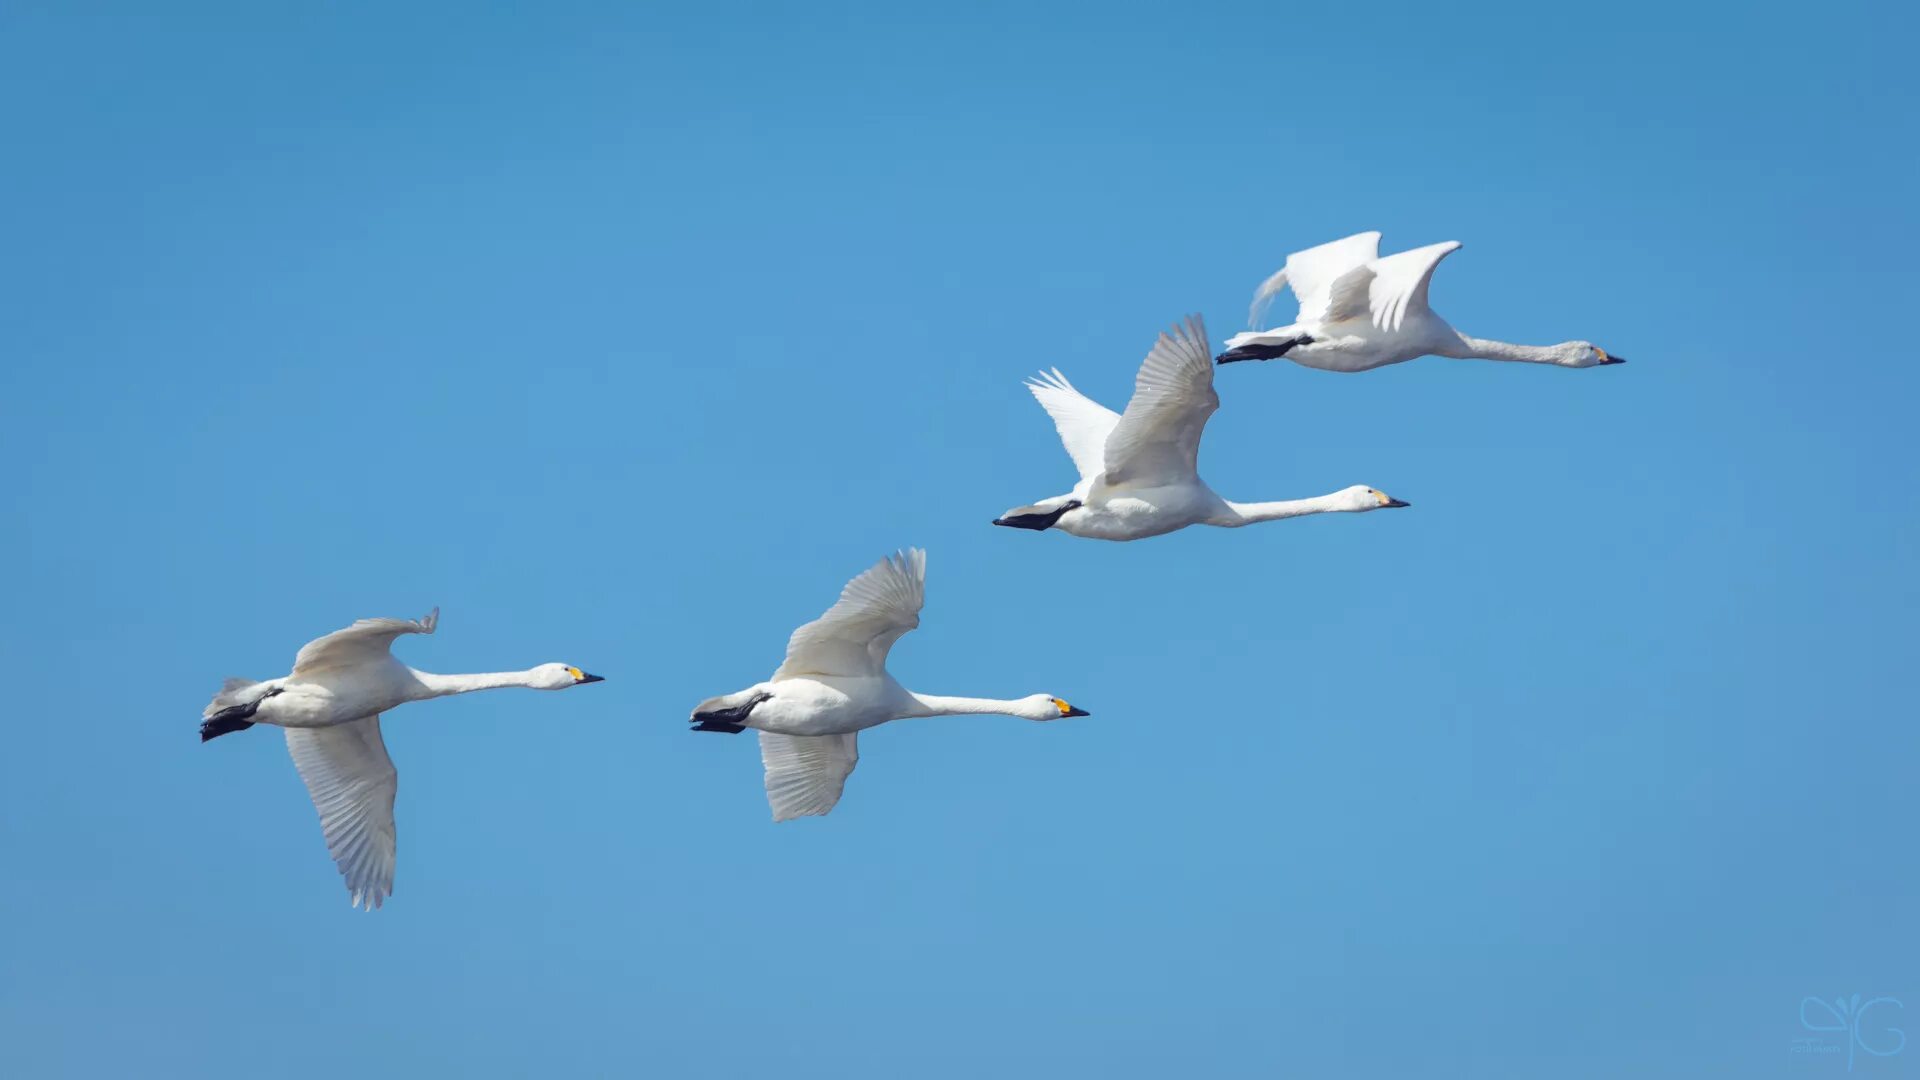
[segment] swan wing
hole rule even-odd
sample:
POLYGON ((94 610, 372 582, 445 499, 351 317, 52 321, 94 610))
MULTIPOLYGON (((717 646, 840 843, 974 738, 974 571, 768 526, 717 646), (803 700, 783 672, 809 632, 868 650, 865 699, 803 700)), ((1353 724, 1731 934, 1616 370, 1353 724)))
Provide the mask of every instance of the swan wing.
POLYGON ((1104 450, 1109 436, 1120 419, 1120 415, 1090 399, 1073 387, 1056 368, 1029 379, 1026 385, 1051 418, 1062 441, 1083 481, 1097 475, 1104 466, 1104 450))
POLYGON ((292 674, 296 676, 309 676, 319 672, 351 668, 373 662, 390 654, 390 647, 397 637, 407 634, 432 634, 436 628, 439 611, 437 607, 419 620, 384 618, 362 619, 345 628, 326 635, 307 644, 297 654, 292 674))
POLYGON ((287 728, 286 735, 288 750, 318 812, 328 849, 345 881, 354 906, 375 909, 391 894, 396 854, 396 833, 393 815, 398 776, 384 746, 377 714, 344 724, 318 728, 287 728))
POLYGON ((775 823, 805 816, 824 815, 832 809, 841 796, 845 781, 858 762, 857 733, 816 736, 794 736, 761 731, 759 735, 768 798, 775 823))
POLYGON ((809 675, 858 677, 882 675, 892 643, 919 625, 919 614, 924 604, 925 554, 922 549, 910 549, 885 558, 847 583, 836 603, 819 618, 796 629, 790 637, 785 660, 772 678, 777 679, 809 675))
POLYGON ((1379 231, 1368 231, 1290 254, 1281 270, 1266 280, 1256 292, 1250 312, 1250 325, 1257 327, 1261 316, 1273 297, 1284 288, 1291 286, 1299 303, 1300 312, 1296 322, 1331 321, 1325 316, 1334 283, 1347 274, 1376 260, 1378 256, 1379 231))
POLYGON ((1398 332, 1409 314, 1417 315, 1429 312, 1428 297, 1431 276, 1442 259, 1462 246, 1459 242, 1449 241, 1394 254, 1374 262, 1372 279, 1368 289, 1368 304, 1373 324, 1383 330, 1398 332))
POLYGON ((1161 335, 1137 372, 1134 394, 1106 442, 1104 460, 1105 481, 1109 487, 1150 487, 1189 482, 1196 478, 1198 447, 1205 424, 1220 403, 1213 387, 1214 366, 1202 317, 1192 314, 1180 325, 1161 335))

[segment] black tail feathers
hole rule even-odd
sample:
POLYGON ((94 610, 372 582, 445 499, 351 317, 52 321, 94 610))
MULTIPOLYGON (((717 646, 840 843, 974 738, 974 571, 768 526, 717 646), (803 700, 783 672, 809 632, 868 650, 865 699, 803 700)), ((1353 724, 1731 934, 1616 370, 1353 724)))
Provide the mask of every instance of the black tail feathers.
POLYGON ((1036 531, 1044 531, 1053 527, 1066 512, 1082 507, 1083 503, 1078 500, 1069 500, 1051 511, 1027 513, 1010 513, 993 520, 992 524, 998 526, 1036 531))
POLYGON ((245 730, 256 725, 251 718, 256 714, 262 703, 282 692, 281 688, 276 687, 268 690, 254 701, 242 703, 220 710, 204 720, 200 730, 202 742, 224 735, 245 730))
POLYGON ((1270 360, 1284 357, 1288 351, 1297 346, 1314 344, 1314 340, 1310 336, 1303 335, 1293 338, 1283 339, 1277 342, 1244 345, 1229 349, 1216 357, 1216 363, 1221 364, 1251 360, 1270 360))
POLYGON ((204 720, 200 729, 202 742, 224 735, 244 730, 255 726, 255 722, 249 719, 258 709, 258 702, 227 708, 204 720))
POLYGON ((770 698, 771 694, 759 693, 744 703, 733 707, 696 712, 691 719, 692 731, 731 733, 742 733, 745 729, 745 721, 756 706, 770 698))

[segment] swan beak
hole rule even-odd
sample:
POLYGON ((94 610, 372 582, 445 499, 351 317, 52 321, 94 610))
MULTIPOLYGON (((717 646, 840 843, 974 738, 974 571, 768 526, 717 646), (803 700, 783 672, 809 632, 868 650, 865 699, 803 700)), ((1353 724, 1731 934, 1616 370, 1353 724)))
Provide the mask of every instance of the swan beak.
POLYGON ((1062 715, 1063 718, 1074 717, 1083 717, 1091 715, 1088 711, 1075 707, 1069 707, 1062 715))
POLYGON ((1411 503, 1395 498, 1389 498, 1386 502, 1382 504, 1383 508, 1402 508, 1409 507, 1411 503))
POLYGON ((1626 362, 1625 358, 1608 353, 1604 350, 1598 350, 1600 357, 1597 366, 1602 366, 1622 364, 1626 362))
POLYGON ((575 685, 581 685, 605 681, 604 677, 583 672, 575 685))

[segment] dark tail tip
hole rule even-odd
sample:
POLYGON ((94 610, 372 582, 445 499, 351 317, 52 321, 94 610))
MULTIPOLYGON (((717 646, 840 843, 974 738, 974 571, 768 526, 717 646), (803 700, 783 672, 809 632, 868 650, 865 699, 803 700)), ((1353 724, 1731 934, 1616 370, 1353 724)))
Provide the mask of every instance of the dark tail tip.
POLYGON ((203 743, 217 737, 245 730, 255 726, 255 722, 234 717, 227 717, 224 712, 205 720, 200 729, 201 740, 203 743))
POLYGON ((201 738, 202 742, 224 735, 245 730, 256 725, 250 719, 259 709, 259 700, 224 709, 205 719, 201 727, 201 738))
POLYGON ((743 704, 729 708, 694 713, 691 718, 692 730, 738 734, 745 730, 744 722, 756 706, 771 698, 771 694, 762 692, 755 695, 743 704))
POLYGON ((1271 344, 1247 344, 1230 349, 1216 356, 1216 364, 1222 364, 1250 360, 1267 360, 1281 358, 1292 348, 1298 345, 1310 343, 1310 339, 1294 338, 1271 344))
POLYGON ((1037 531, 1044 531, 1053 527, 1066 512, 1082 507, 1083 503, 1078 500, 1070 500, 1052 511, 1041 513, 1015 514, 994 519, 992 524, 997 526, 1037 531))

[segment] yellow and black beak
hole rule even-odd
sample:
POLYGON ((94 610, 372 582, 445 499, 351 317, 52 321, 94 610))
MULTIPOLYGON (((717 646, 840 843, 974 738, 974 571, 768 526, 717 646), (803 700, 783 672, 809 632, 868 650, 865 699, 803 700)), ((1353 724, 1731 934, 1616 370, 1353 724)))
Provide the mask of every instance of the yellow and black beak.
POLYGON ((580 685, 605 681, 603 677, 586 673, 582 669, 569 667, 567 672, 575 679, 575 685, 580 685))
POLYGON ((1090 715, 1088 711, 1071 706, 1068 702, 1057 698, 1052 700, 1053 705, 1060 710, 1061 718, 1074 717, 1081 717, 1090 715))
POLYGON ((1408 507, 1412 504, 1403 500, 1389 497, 1382 505, 1383 508, 1403 508, 1408 507))
POLYGON ((1603 366, 1621 364, 1626 363, 1626 358, 1610 354, 1606 350, 1595 348, 1599 358, 1597 366, 1603 366))

